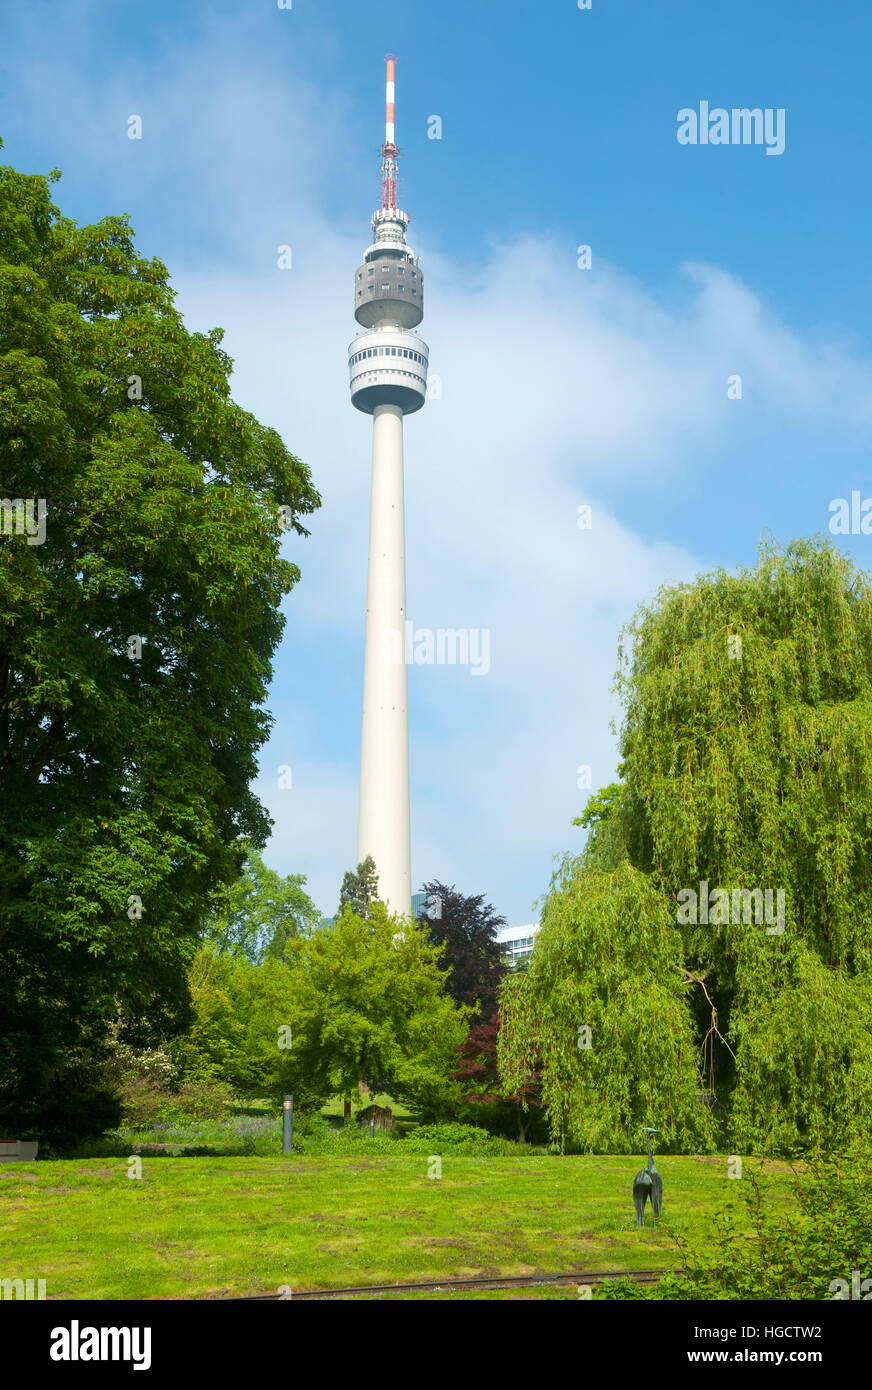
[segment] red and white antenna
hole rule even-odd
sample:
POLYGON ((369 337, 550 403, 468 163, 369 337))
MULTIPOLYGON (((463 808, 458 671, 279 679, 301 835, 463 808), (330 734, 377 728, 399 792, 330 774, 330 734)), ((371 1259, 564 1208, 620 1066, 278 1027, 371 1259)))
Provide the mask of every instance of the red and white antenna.
POLYGON ((392 55, 387 55, 386 62, 386 144, 394 145, 395 125, 395 76, 396 58, 392 55))
POLYGON ((381 153, 383 157, 382 170, 382 210, 397 210, 397 187, 398 173, 397 160, 399 150, 395 142, 395 81, 396 55, 388 54, 386 58, 386 137, 381 153))

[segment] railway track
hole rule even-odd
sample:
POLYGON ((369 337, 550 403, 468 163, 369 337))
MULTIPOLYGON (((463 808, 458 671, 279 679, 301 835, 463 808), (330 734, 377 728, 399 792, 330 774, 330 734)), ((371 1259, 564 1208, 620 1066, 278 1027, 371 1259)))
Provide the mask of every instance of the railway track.
POLYGON ((272 1301, 323 1300, 375 1296, 419 1291, 446 1292, 469 1290, 521 1289, 549 1285, 559 1286, 600 1283, 621 1278, 628 1278, 637 1283, 654 1283, 667 1274, 682 1271, 660 1270, 642 1270, 580 1271, 557 1274, 482 1277, 469 1279, 446 1279, 377 1285, 354 1286, 342 1288, 293 1291, 289 1294, 279 1293, 231 1296, 220 1301, 272 1301))

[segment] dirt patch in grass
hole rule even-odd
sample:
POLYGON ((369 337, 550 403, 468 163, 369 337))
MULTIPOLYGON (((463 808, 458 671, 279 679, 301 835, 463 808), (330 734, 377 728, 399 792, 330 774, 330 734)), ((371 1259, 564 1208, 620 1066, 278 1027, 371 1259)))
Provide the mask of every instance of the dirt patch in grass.
POLYGON ((411 1237, 409 1242, 431 1248, 449 1248, 464 1252, 474 1252, 479 1248, 475 1243, 456 1238, 440 1237, 411 1237))

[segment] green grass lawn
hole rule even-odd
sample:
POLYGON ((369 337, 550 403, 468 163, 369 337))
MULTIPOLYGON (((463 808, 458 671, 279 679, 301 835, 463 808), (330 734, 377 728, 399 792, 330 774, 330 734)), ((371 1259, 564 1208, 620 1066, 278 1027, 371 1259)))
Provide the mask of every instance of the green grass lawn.
MULTIPOLYGON (((657 1161, 665 1184, 662 1226, 636 1229, 631 1198, 632 1179, 643 1157, 442 1158, 442 1180, 429 1179, 425 1157, 299 1156, 284 1158, 143 1158, 141 1180, 129 1179, 126 1159, 89 1159, 0 1166, 0 1277, 46 1278, 48 1298, 171 1298, 275 1292, 281 1284, 300 1290, 445 1277, 609 1269, 673 1268, 679 1263, 667 1226, 700 1245, 709 1241, 715 1215, 743 1184, 728 1178, 725 1157, 663 1157, 657 1161)), ((573 1290, 531 1291, 526 1296, 577 1298, 573 1290)), ((779 1182, 782 1165, 772 1165, 770 1182, 779 1182)))

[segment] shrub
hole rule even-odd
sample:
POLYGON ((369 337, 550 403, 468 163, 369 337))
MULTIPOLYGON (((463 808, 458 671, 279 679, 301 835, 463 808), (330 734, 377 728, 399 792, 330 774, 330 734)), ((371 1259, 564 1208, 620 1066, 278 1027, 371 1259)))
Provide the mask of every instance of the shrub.
POLYGON ((486 1142, 493 1137, 487 1130, 481 1127, 460 1122, 443 1122, 419 1126, 414 1133, 414 1137, 430 1143, 450 1146, 459 1143, 486 1142))
POLYGON ((405 1153, 487 1157, 513 1156, 536 1152, 534 1147, 489 1134, 484 1128, 457 1122, 447 1122, 421 1126, 408 1134, 402 1143, 405 1153))
POLYGON ((168 1098, 165 1118, 188 1117, 198 1120, 218 1120, 226 1116, 228 1108, 234 1101, 233 1091, 226 1083, 216 1080, 182 1083, 177 1092, 168 1098))
POLYGON ((298 1134, 307 1153, 406 1156, 428 1156, 432 1154, 474 1157, 496 1157, 522 1155, 537 1152, 532 1146, 519 1144, 489 1134, 479 1127, 455 1122, 446 1122, 420 1126, 402 1137, 398 1131, 377 1131, 371 1139, 368 1128, 351 1122, 335 1130, 319 1117, 312 1120, 305 1136, 295 1125, 295 1147, 298 1134))
POLYGON ((195 1076, 184 1075, 172 1053, 163 1049, 136 1049, 114 1040, 109 1058, 103 1069, 104 1078, 120 1095, 122 1124, 136 1128, 145 1128, 156 1123, 191 1118, 199 1120, 216 1120, 223 1117, 234 1098, 232 1088, 221 1080, 204 1072, 195 1076))
POLYGON ((309 1125, 308 1133, 301 1133, 295 1122, 295 1150, 298 1136, 306 1152, 314 1154, 398 1154, 402 1142, 397 1131, 376 1130, 374 1136, 370 1139, 368 1127, 362 1127, 352 1121, 339 1128, 333 1128, 320 1116, 309 1125))

